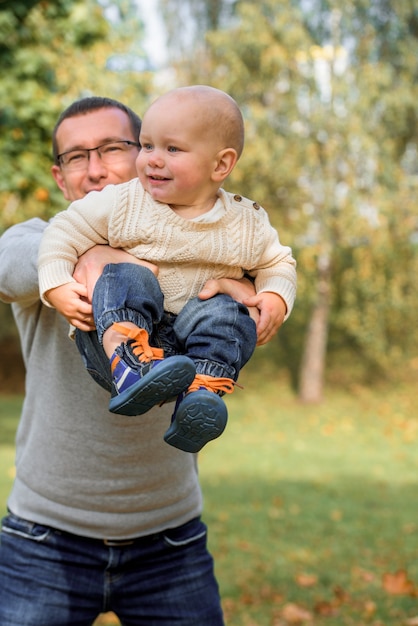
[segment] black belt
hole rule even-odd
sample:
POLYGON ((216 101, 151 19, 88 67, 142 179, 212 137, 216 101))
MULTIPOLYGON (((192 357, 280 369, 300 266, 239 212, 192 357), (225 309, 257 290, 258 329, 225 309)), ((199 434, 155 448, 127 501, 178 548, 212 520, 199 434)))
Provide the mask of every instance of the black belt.
POLYGON ((130 539, 120 540, 104 539, 99 541, 103 542, 104 545, 108 547, 121 547, 130 546, 141 543, 147 544, 156 540, 161 536, 161 533, 158 533, 154 535, 130 539))
MULTIPOLYGON (((113 539, 93 539, 93 541, 98 541, 108 547, 122 547, 136 545, 148 545, 154 542, 164 536, 165 531, 161 531, 150 535, 148 535, 130 539, 119 539, 121 540, 113 539)), ((196 521, 200 517, 198 517, 191 520, 184 525, 192 523, 196 521)))
POLYGON ((107 547, 112 547, 121 548, 136 545, 141 545, 145 546, 149 545, 162 537, 164 533, 160 532, 148 535, 133 538, 119 539, 100 539, 98 538, 81 536, 72 534, 65 531, 60 531, 53 529, 57 534, 69 536, 75 539, 87 542, 104 545, 107 547))

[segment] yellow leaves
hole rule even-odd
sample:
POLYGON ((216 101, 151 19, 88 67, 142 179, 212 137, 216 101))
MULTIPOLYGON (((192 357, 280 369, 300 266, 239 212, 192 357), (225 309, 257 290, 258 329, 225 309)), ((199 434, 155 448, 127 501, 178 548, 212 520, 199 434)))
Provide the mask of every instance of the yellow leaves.
POLYGON ((347 52, 344 47, 340 46, 336 47, 329 45, 321 46, 315 45, 310 47, 310 51, 311 57, 315 59, 323 59, 329 61, 334 60, 336 56, 346 56, 347 52))
POLYGON ((11 131, 11 137, 16 141, 23 139, 24 135, 23 130, 20 128, 13 128, 11 131))
POLYGON ((47 202, 49 199, 49 191, 45 188, 37 188, 34 193, 35 199, 41 202, 47 202))

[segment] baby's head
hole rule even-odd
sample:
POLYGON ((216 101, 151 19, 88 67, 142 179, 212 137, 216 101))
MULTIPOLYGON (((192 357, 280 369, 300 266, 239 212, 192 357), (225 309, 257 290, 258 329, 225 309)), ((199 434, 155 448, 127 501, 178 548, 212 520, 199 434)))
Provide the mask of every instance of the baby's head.
POLYGON ((209 86, 196 85, 174 89, 164 94, 151 104, 143 118, 140 139, 142 148, 136 161, 138 175, 143 186, 150 192, 154 199, 170 205, 210 206, 214 199, 217 191, 234 167, 242 152, 244 141, 244 125, 242 115, 234 99, 224 92, 209 86))
POLYGON ((194 85, 174 89, 161 96, 151 104, 144 116, 143 123, 146 127, 147 119, 151 113, 158 115, 158 119, 163 119, 168 114, 170 120, 177 123, 177 114, 189 122, 193 120, 199 133, 217 141, 220 149, 227 148, 233 148, 237 153, 237 159, 241 156, 244 144, 244 124, 241 112, 235 100, 225 92, 210 86, 202 85, 194 85))

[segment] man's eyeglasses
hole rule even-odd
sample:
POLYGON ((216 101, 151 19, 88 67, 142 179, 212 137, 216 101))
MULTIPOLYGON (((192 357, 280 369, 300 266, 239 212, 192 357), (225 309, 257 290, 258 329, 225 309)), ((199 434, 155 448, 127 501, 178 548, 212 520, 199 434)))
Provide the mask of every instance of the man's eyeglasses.
POLYGON ((139 148, 139 143, 127 140, 120 140, 105 143, 96 147, 88 149, 76 149, 57 155, 57 159, 61 166, 67 170, 81 170, 87 168, 91 152, 97 151, 102 162, 107 165, 117 162, 124 159, 127 153, 131 151, 134 147, 139 148))

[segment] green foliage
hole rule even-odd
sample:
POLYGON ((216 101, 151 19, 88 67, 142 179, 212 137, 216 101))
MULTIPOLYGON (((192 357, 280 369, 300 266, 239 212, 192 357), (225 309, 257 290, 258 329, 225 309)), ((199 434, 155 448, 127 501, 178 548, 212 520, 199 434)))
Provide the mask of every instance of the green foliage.
POLYGON ((0 149, 3 155, 3 166, 0 175, 0 200, 4 208, 0 220, 0 231, 13 223, 37 215, 47 218, 66 205, 49 172, 51 165, 51 133, 60 112, 73 101, 80 97, 95 94, 118 98, 139 111, 143 109, 152 87, 151 75, 146 72, 139 74, 134 67, 128 66, 121 71, 112 69, 108 60, 117 53, 121 58, 134 52, 137 57, 144 56, 140 43, 143 26, 132 2, 119 2, 120 11, 111 25, 105 15, 106 7, 93 0, 62 0, 58 2, 39 2, 22 15, 18 13, 19 3, 8 10, 0 11, 0 27, 5 45, 0 51, 2 63, 7 69, 3 74, 0 86, 0 149))

